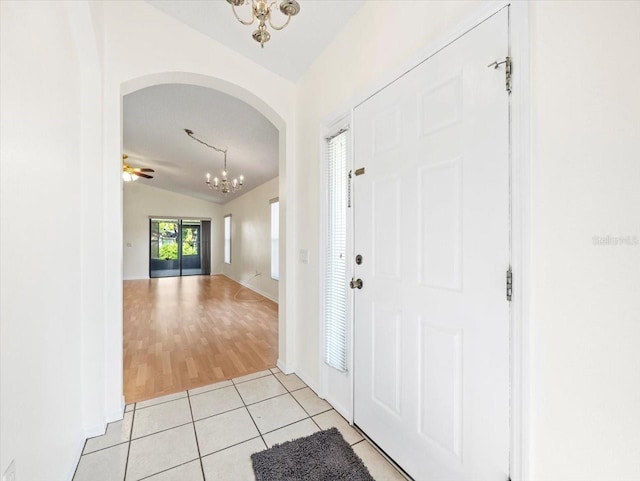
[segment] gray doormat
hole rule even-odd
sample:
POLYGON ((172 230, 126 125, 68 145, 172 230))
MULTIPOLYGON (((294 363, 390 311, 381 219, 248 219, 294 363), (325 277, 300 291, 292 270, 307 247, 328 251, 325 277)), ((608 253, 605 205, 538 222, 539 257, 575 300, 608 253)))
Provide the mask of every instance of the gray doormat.
POLYGON ((338 480, 361 481, 374 481, 363 463, 335 427, 328 430, 317 432, 310 436, 283 443, 261 452, 255 453, 251 457, 257 481, 292 481, 296 480, 313 481, 329 481, 338 480))

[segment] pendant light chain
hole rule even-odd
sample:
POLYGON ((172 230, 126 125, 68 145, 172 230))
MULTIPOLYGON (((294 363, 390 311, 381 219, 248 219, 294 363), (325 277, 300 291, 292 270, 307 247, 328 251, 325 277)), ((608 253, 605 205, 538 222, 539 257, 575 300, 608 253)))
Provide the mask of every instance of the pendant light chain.
POLYGON ((244 176, 240 174, 239 178, 234 178, 231 182, 227 178, 227 157, 228 149, 222 149, 206 142, 196 137, 190 129, 184 129, 185 132, 189 137, 203 145, 223 154, 224 156, 224 168, 221 180, 215 177, 212 184, 209 172, 206 175, 206 180, 205 182, 210 189, 215 189, 225 194, 232 193, 241 190, 244 182, 244 176))

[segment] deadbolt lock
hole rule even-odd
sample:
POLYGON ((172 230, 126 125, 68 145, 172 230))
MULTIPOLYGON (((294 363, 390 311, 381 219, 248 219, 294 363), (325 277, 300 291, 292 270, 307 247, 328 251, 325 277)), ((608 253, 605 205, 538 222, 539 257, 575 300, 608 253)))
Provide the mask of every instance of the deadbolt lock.
POLYGON ((362 289, 363 285, 363 281, 360 279, 353 279, 350 281, 350 285, 351 289, 362 289))
POLYGON ((362 263, 362 259, 363 261, 362 255, 356 255, 355 261, 357 265, 361 265, 362 263))

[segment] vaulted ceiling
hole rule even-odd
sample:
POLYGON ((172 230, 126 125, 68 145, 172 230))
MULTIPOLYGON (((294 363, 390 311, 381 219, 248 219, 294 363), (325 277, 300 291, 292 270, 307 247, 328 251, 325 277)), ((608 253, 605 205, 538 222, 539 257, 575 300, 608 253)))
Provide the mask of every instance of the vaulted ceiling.
POLYGON ((136 181, 141 183, 218 203, 224 203, 278 176, 278 131, 269 120, 251 106, 229 95, 204 87, 179 84, 166 84, 142 89, 124 97, 124 153, 129 155, 128 163, 136 167, 148 167, 154 169, 153 179, 140 179, 136 181), (197 142, 186 135, 184 128, 192 130, 196 136, 210 144, 228 150, 228 171, 231 179, 242 174, 246 177, 244 188, 238 193, 226 195, 208 188, 205 182, 206 172, 219 177, 223 167, 224 155, 197 142))
MULTIPOLYGON (((256 25, 246 26, 239 23, 234 16, 230 5, 224 0, 203 1, 183 0, 146 0, 153 6, 281 76, 295 82, 331 42, 357 10, 364 4, 364 0, 299 0, 301 10, 299 14, 292 18, 290 24, 282 31, 272 31, 271 39, 263 48, 250 36, 256 25)), ((249 18, 250 6, 238 7, 238 13, 245 18, 249 18)), ((284 17, 277 11, 273 14, 275 24, 282 23, 284 17)))
MULTIPOLYGON (((139 179, 138 182, 217 203, 224 203, 277 176, 278 172, 278 131, 265 117, 252 107, 233 97, 211 89, 195 86, 171 84, 147 88, 124 96, 124 153, 129 155, 128 164, 137 167, 147 167, 155 170, 154 179, 139 179), (205 183, 206 172, 219 177, 223 167, 223 155, 208 148, 189 138, 184 132, 185 128, 191 129, 195 135, 209 143, 228 150, 228 167, 230 179, 243 173, 245 177, 244 189, 237 193, 225 195, 208 188, 205 183)), ((364 0, 299 0, 301 11, 283 31, 272 31, 272 38, 263 48, 250 36, 255 27, 245 26, 239 23, 234 16, 230 5, 224 0, 201 1, 185 0, 146 0, 149 4, 239 53, 286 79, 295 82, 324 50, 355 12, 364 4, 364 0)), ((246 17, 250 7, 239 7, 239 13, 246 17)), ((283 21, 279 11, 274 14, 274 22, 283 21)))

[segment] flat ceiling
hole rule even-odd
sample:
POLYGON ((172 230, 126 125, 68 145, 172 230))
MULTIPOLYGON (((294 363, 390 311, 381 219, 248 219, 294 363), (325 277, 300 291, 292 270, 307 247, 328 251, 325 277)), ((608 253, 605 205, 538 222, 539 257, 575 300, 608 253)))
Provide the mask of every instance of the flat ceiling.
MULTIPOLYGON (((291 19, 290 23, 283 31, 275 31, 270 28, 271 39, 263 48, 250 36, 257 25, 246 26, 239 23, 234 16, 230 5, 224 0, 205 1, 181 0, 146 0, 151 5, 200 32, 221 43, 277 74, 295 83, 331 42, 337 34, 359 8, 364 4, 364 0, 299 0, 301 10, 299 14, 291 19)), ((238 13, 245 19, 250 17, 250 6, 238 7, 238 13)), ((285 17, 276 8, 273 18, 275 24, 280 25, 285 17)))
POLYGON ((278 176, 278 130, 257 110, 232 96, 204 87, 179 84, 166 84, 143 89, 124 96, 124 153, 129 155, 128 163, 135 167, 146 167, 154 169, 153 179, 138 179, 137 182, 217 203, 224 203, 278 176), (190 138, 184 132, 185 127, 192 130, 196 136, 210 144, 227 150, 229 178, 245 175, 244 189, 235 194, 225 195, 207 187, 205 183, 206 172, 219 177, 223 167, 223 154, 204 146, 190 138))

